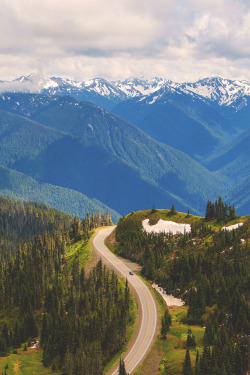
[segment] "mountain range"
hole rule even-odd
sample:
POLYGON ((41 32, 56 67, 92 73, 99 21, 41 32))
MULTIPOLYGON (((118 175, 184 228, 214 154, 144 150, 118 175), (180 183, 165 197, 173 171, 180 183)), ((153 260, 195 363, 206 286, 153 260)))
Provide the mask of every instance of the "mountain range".
POLYGON ((102 210, 108 207, 121 214, 155 205, 159 207, 169 207, 173 202, 181 210, 191 209, 195 213, 203 213, 206 201, 215 198, 218 194, 230 197, 231 203, 235 203, 242 214, 246 208, 249 196, 249 133, 248 129, 250 84, 245 81, 233 81, 216 78, 205 79, 197 82, 180 84, 158 78, 150 80, 137 79, 109 82, 103 79, 94 79, 84 82, 78 82, 62 78, 47 78, 30 75, 10 82, 0 81, 0 164, 41 184, 59 187, 95 200, 103 205, 102 210), (242 202, 237 197, 238 191, 242 197, 242 202))
POLYGON ((144 98, 149 95, 156 93, 149 105, 156 101, 163 92, 157 93, 162 88, 167 91, 171 90, 184 93, 194 97, 199 97, 207 102, 215 103, 219 105, 233 108, 237 111, 247 105, 247 100, 250 95, 250 83, 246 81, 232 80, 215 77, 206 78, 193 82, 180 83, 156 77, 152 79, 132 78, 110 82, 102 78, 96 78, 84 81, 77 81, 59 77, 49 77, 32 74, 28 76, 23 76, 11 81, 0 81, 0 92, 13 92, 40 93, 50 95, 69 95, 75 97, 80 100, 84 100, 92 102, 98 106, 100 101, 106 102, 108 106, 113 107, 118 103, 133 98, 144 98))

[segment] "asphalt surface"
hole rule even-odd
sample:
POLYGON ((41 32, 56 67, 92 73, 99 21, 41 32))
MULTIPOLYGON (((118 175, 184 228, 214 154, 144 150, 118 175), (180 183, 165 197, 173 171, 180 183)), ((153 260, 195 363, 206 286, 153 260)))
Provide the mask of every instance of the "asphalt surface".
MULTIPOLYGON (((127 278, 128 282, 137 294, 139 302, 141 305, 142 316, 140 328, 138 335, 131 349, 125 354, 124 358, 126 370, 131 375, 133 372, 143 360, 153 342, 156 333, 157 317, 157 308, 153 297, 149 289, 143 281, 136 275, 129 275, 131 270, 106 247, 104 243, 105 238, 113 231, 115 227, 108 227, 99 230, 93 240, 93 245, 96 256, 101 259, 110 268, 115 270, 121 277, 127 278)), ((118 369, 114 370, 111 375, 118 375, 118 369)))

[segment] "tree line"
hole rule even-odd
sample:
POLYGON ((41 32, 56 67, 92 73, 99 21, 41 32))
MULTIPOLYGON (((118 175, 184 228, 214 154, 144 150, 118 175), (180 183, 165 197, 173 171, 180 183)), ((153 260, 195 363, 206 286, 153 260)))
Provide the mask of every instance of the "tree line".
MULTIPOLYGON (((87 215, 82 221, 75 217, 65 222, 58 222, 52 231, 45 231, 41 234, 37 234, 33 240, 18 247, 16 253, 0 263, 0 310, 2 318, 0 324, 0 355, 4 356, 14 349, 20 348, 21 344, 29 342, 40 335, 40 345, 43 350, 43 364, 62 371, 66 375, 81 375, 102 374, 106 364, 121 348, 125 341, 127 326, 131 319, 130 309, 131 301, 130 293, 127 282, 123 283, 99 261, 90 273, 86 274, 85 270, 76 259, 70 267, 66 260, 65 253, 72 243, 78 240, 88 241, 91 230, 100 225, 108 225, 112 223, 110 212, 103 214, 95 214, 87 215)), ((48 222, 55 220, 51 216, 48 222)))
POLYGON ((222 221, 231 221, 235 219, 236 219, 236 211, 234 205, 232 207, 230 203, 228 204, 223 202, 222 198, 219 195, 218 200, 217 199, 214 203, 210 201, 207 202, 205 218, 205 220, 215 220, 219 222, 222 221))
POLYGON ((24 245, 25 242, 33 241, 36 235, 41 234, 45 231, 49 233, 58 228, 62 228, 65 224, 68 229, 71 224, 72 217, 67 214, 38 202, 17 202, 0 196, 0 260, 4 261, 9 259, 16 254, 18 247, 24 245))
POLYGON ((16 254, 18 247, 23 245, 29 241, 33 241, 36 235, 41 234, 45 231, 51 233, 58 228, 62 229, 65 225, 67 231, 71 228, 71 232, 70 236, 76 238, 84 231, 86 238, 90 231, 99 226, 112 225, 112 219, 109 210, 102 214, 99 212, 86 213, 86 216, 81 220, 75 216, 74 220, 70 215, 38 202, 17 202, 0 196, 0 260, 6 261, 16 254), (72 228, 72 221, 74 222, 74 226, 72 228))
MULTIPOLYGON (((132 214, 119 220, 116 232, 116 238, 118 242, 117 252, 142 264, 142 273, 150 280, 154 281, 164 288, 166 292, 182 298, 188 304, 188 312, 183 322, 189 325, 198 324, 206 327, 203 341, 204 347, 203 353, 197 353, 196 366, 192 369, 189 351, 193 349, 188 346, 182 374, 211 375, 241 375, 246 371, 247 365, 248 335, 250 335, 250 311, 248 302, 249 294, 249 264, 250 248, 249 243, 250 221, 245 222, 243 226, 233 231, 215 231, 203 218, 198 221, 193 221, 191 232, 183 235, 159 234, 148 233, 143 230, 141 220, 136 219, 136 214, 132 214)), ((230 207, 232 206, 219 203, 220 207, 230 207)))

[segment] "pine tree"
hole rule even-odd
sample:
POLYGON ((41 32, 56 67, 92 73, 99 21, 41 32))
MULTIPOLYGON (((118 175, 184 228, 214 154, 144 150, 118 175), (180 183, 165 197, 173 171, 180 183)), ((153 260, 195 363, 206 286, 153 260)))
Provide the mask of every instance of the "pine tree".
POLYGON ((191 362, 189 351, 189 349, 187 349, 186 352, 185 358, 183 364, 183 370, 182 375, 191 375, 193 374, 191 362))
POLYGON ((186 343, 186 348, 195 348, 196 346, 195 338, 193 334, 192 335, 192 331, 189 327, 188 332, 186 343))
POLYGON ((126 372, 125 365, 124 361, 121 357, 120 360, 118 372, 119 375, 130 375, 126 372))
POLYGON ((20 329, 17 321, 16 321, 14 329, 14 338, 13 347, 15 348, 19 348, 21 344, 20 329))
POLYGON ((48 337, 48 330, 47 319, 46 314, 44 314, 43 319, 41 332, 40 339, 40 346, 42 347, 43 345, 46 341, 48 337))
POLYGON ((174 203, 171 208, 170 213, 171 215, 175 215, 177 212, 175 208, 174 203))
POLYGON ((166 310, 161 322, 162 323, 161 326, 161 335, 163 339, 166 339, 166 335, 169 330, 172 320, 170 313, 169 315, 169 311, 168 309, 166 310))
POLYGON ((153 213, 157 212, 156 206, 154 203, 151 210, 151 213, 153 213))
POLYGON ((167 329, 164 317, 163 317, 161 321, 161 335, 162 339, 166 339, 167 329))

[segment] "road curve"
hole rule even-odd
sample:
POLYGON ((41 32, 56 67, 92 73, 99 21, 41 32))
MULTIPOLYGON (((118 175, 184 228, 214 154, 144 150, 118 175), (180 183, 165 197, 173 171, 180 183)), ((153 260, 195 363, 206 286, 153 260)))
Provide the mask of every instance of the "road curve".
MULTIPOLYGON (((128 274, 131 270, 106 247, 104 243, 105 238, 116 228, 114 227, 108 227, 98 230, 92 242, 95 253, 100 259, 112 269, 113 269, 123 277, 127 279, 130 285, 138 295, 138 299, 141 305, 142 314, 142 318, 139 332, 134 344, 124 358, 126 370, 131 375, 133 372, 141 362, 145 356, 153 342, 156 333, 157 317, 157 308, 153 297, 150 291, 146 285, 138 276, 128 274)), ((118 375, 118 370, 117 368, 111 375, 118 375)))

